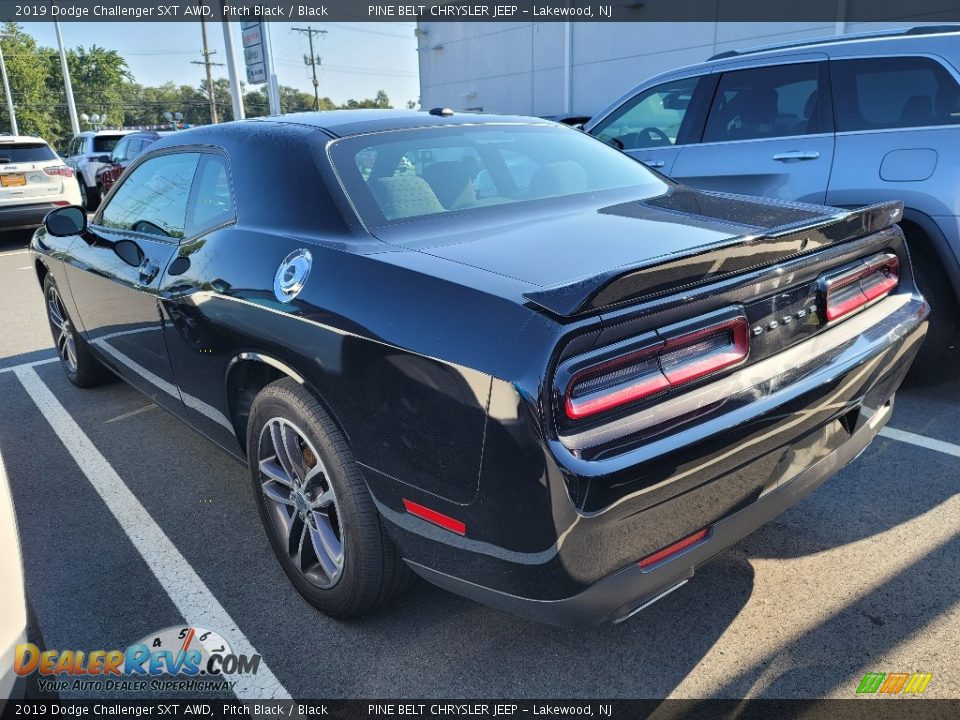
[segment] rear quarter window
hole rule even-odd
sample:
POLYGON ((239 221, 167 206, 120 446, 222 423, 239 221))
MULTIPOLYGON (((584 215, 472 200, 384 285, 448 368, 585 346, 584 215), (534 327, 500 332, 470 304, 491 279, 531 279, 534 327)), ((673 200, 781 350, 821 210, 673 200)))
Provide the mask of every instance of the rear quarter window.
POLYGON ((93 153, 111 153, 118 143, 125 136, 121 135, 114 136, 98 136, 94 138, 93 147, 93 153))
POLYGON ((832 61, 832 70, 837 131, 853 131, 960 124, 960 89, 956 81, 942 65, 931 58, 909 57, 878 58, 832 61))

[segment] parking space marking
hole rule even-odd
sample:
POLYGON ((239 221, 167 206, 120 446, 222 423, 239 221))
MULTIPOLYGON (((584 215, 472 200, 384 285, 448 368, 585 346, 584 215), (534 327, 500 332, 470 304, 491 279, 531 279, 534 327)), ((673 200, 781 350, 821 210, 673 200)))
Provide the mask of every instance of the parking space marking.
POLYGON ((921 435, 889 427, 881 429, 880 435, 887 438, 910 444, 932 450, 956 457, 960 458, 960 445, 955 444, 931 438, 921 435))
MULTIPOLYGON (((22 385, 149 567, 187 623, 216 629, 229 640, 236 654, 256 655, 255 649, 200 577, 64 407, 44 383, 32 366, 19 366, 13 369, 22 385)), ((236 682, 232 690, 239 699, 275 698, 290 699, 288 692, 261 658, 257 674, 231 676, 230 680, 236 682)))
POLYGON ((23 254, 28 254, 31 252, 28 250, 17 250, 15 251, 8 251, 0 252, 0 257, 13 256, 23 254))
POLYGON ((20 369, 24 369, 31 368, 36 366, 48 364, 59 361, 58 357, 54 356, 54 357, 44 359, 20 364, 4 368, 0 368, 0 373, 9 372, 15 372, 20 369))

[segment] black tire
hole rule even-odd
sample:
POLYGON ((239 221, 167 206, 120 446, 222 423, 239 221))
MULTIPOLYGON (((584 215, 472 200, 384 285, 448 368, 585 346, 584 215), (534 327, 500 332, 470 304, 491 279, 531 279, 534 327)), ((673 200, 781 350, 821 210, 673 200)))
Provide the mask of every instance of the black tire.
MULTIPOLYGON (((247 455, 252 488, 265 531, 281 565, 295 587, 309 602, 327 615, 338 618, 357 617, 387 603, 411 584, 415 576, 402 560, 396 547, 387 534, 346 439, 314 395, 292 379, 281 379, 265 387, 256 397, 251 409, 247 432, 247 455), (318 556, 315 546, 307 545, 299 560, 291 555, 298 507, 292 502, 287 508, 266 496, 265 487, 273 476, 260 472, 261 460, 269 464, 275 447, 270 432, 279 422, 289 424, 303 440, 300 458, 309 469, 316 470, 316 463, 309 465, 315 450, 323 471, 316 474, 327 481, 335 494, 336 526, 342 546, 342 564, 338 577, 331 586, 322 587, 303 570, 303 556, 318 556)), ((321 522, 308 514, 305 521, 307 530, 321 522)), ((286 491, 287 485, 273 485, 286 491)), ((301 537, 310 538, 309 531, 301 537)))
POLYGON ((911 370, 911 374, 916 377, 930 372, 935 368, 954 337, 957 325, 958 305, 948 279, 936 260, 927 253, 921 250, 912 252, 911 259, 915 278, 919 289, 932 308, 926 337, 918 353, 911 370))
POLYGON ((48 273, 44 279, 43 288, 47 316, 60 364, 70 382, 79 387, 86 388, 97 386, 113 380, 115 376, 93 354, 88 344, 74 326, 69 316, 53 277, 48 273))
POLYGON ((78 183, 80 187, 81 199, 81 205, 89 212, 96 210, 100 201, 100 193, 97 188, 89 188, 83 179, 82 175, 78 175, 78 183))

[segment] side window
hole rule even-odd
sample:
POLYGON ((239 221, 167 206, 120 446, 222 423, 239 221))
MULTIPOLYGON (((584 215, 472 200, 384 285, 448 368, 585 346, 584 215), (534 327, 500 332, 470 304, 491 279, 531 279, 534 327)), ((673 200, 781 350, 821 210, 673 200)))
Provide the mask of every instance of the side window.
POLYGON ((711 107, 702 142, 718 142, 803 135, 821 132, 820 109, 819 69, 817 63, 802 63, 749 69, 724 73, 719 82, 711 107))
POLYGON ((203 155, 193 186, 193 200, 187 227, 189 235, 193 236, 205 230, 210 229, 229 221, 235 216, 235 205, 232 194, 227 168, 224 160, 221 156, 207 153, 203 155))
POLYGON ((142 147, 142 140, 138 139, 127 140, 128 144, 124 152, 123 160, 131 160, 135 158, 140 154, 142 147))
POLYGON ((191 185, 200 157, 200 153, 175 153, 152 158, 140 165, 117 189, 101 213, 100 224, 105 227, 127 230, 173 238, 183 238, 186 212, 191 185))
POLYGON ((888 57, 880 58, 832 61, 832 71, 838 131, 847 131, 960 124, 960 90, 955 80, 943 66, 929 58, 888 57))
POLYGON ((677 144, 683 122, 700 78, 686 78, 654 87, 639 94, 630 100, 590 131, 596 137, 623 150, 642 149, 668 146, 677 144))
POLYGON ((129 140, 124 139, 115 147, 111 155, 111 160, 114 162, 119 162, 126 159, 125 153, 129 144, 129 140))

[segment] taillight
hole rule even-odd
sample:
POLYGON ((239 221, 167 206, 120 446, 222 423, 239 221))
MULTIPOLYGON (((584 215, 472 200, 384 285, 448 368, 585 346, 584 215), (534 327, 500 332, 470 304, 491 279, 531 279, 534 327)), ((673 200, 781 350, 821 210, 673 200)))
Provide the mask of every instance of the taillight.
POLYGON ((824 312, 827 322, 831 322, 857 311, 871 302, 889 294, 899 286, 899 261, 896 255, 889 253, 883 253, 862 261, 855 267, 822 278, 820 282, 824 312))
POLYGON ((564 406, 567 417, 572 420, 580 420, 694 381, 711 374, 739 365, 747 359, 749 352, 748 322, 745 316, 722 311, 723 319, 699 321, 692 331, 690 322, 662 330, 657 333, 658 340, 639 349, 575 372, 567 384, 564 399, 564 406))
POLYGON ((44 172, 51 176, 74 177, 74 173, 73 169, 67 166, 55 166, 44 168, 44 172))

